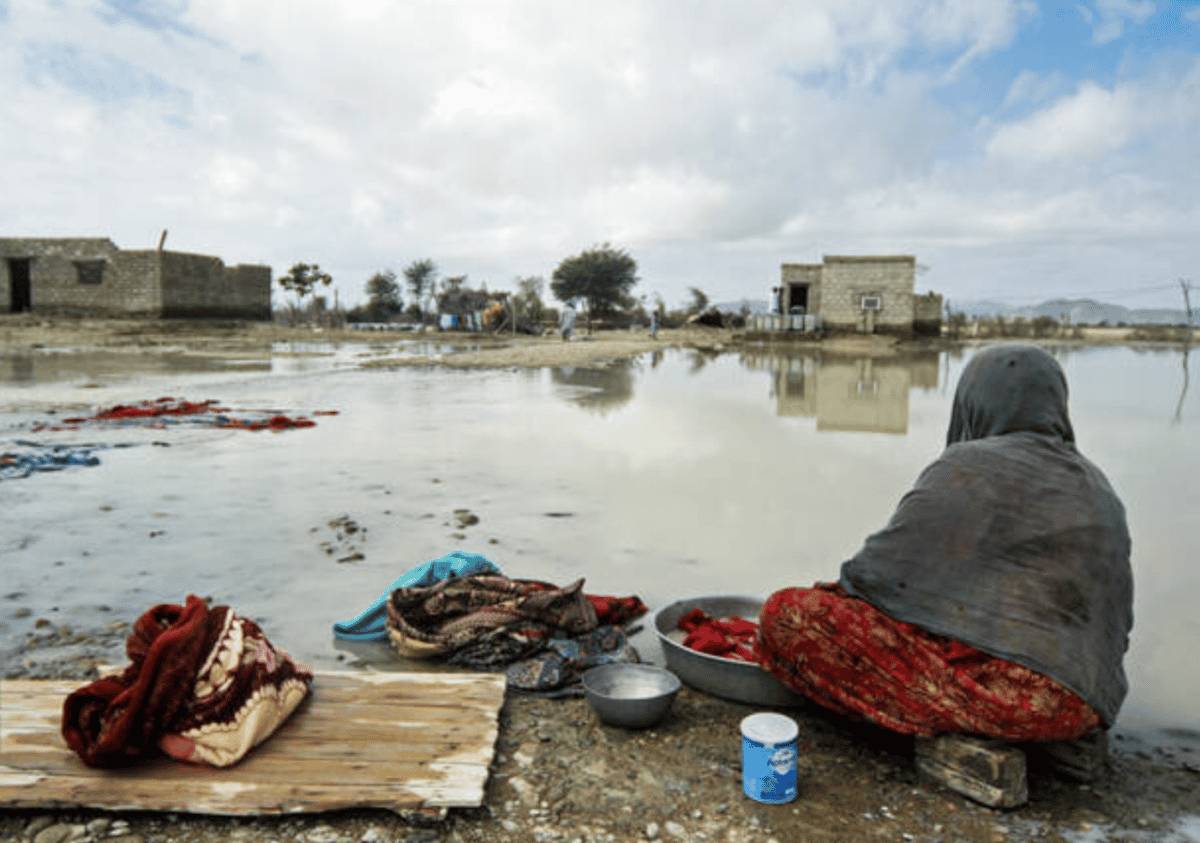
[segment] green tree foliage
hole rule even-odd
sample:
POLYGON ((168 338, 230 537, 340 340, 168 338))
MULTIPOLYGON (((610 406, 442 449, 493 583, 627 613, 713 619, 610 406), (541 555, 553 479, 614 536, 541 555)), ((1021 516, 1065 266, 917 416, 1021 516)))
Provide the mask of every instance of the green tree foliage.
POLYGON ((381 321, 402 312, 403 306, 400 286, 394 271, 386 269, 371 276, 366 283, 365 290, 368 297, 367 312, 372 319, 381 321))
POLYGON ((705 312, 707 309, 710 301, 707 294, 697 287, 689 287, 689 293, 692 300, 688 308, 689 313, 698 314, 705 312))
POLYGON ((295 295, 296 299, 293 310, 298 311, 303 298, 311 294, 318 284, 328 286, 333 280, 329 274, 321 271, 318 264, 297 263, 290 268, 288 273, 278 279, 279 285, 295 295))
POLYGON ((587 302, 587 327, 590 334, 592 318, 616 316, 629 309, 635 304, 629 292, 638 281, 636 261, 624 251, 605 243, 562 261, 553 273, 551 289, 556 298, 565 303, 579 298, 587 302))
POLYGON ((412 262, 403 271, 407 286, 412 294, 414 304, 420 311, 423 318, 429 311, 423 303, 434 299, 436 295, 436 281, 437 271, 436 264, 429 258, 412 262))

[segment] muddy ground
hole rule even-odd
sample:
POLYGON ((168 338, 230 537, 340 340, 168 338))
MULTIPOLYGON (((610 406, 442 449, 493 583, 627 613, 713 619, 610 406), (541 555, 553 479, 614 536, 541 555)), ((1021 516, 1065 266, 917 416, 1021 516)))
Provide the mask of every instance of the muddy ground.
MULTIPOLYGON (((582 699, 546 700, 510 694, 502 712, 500 734, 483 807, 430 816, 400 816, 381 810, 244 818, 84 810, 0 810, 0 839, 56 843, 69 840, 159 841, 308 841, 312 843, 377 843, 383 841, 615 841, 633 840, 794 841, 1200 841, 1200 758, 1147 746, 1117 730, 1106 774, 1089 786, 1070 782, 1037 768, 1031 770, 1029 803, 1010 811, 987 809, 916 775, 911 741, 810 708, 788 711, 800 724, 799 797, 783 807, 758 804, 742 795, 738 723, 756 709, 684 688, 667 719, 652 729, 633 731, 601 725, 582 699)), ((365 340, 361 333, 285 329, 270 324, 104 322, 11 317, 0 321, 0 350, 36 353, 37 348, 114 348, 134 354, 243 355, 281 341, 365 340)), ((557 338, 506 338, 442 360, 437 365, 579 365, 674 344, 724 349, 737 341, 728 333, 701 329, 687 332, 663 331, 655 341, 643 332, 615 332, 565 344, 557 338)), ((34 617, 31 633, 4 648, 4 676, 31 675, 26 665, 36 664, 36 675, 89 680, 94 663, 120 660, 129 617, 95 629, 75 629, 34 617)), ((0 595, 0 622, 32 620, 18 595, 0 595)))

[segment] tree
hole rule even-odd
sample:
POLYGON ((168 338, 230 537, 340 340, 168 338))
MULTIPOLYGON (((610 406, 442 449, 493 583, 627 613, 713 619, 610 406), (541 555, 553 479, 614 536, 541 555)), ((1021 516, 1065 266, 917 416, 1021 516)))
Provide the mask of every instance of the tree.
POLYGON ((531 331, 539 331, 544 315, 544 306, 541 296, 545 283, 543 278, 539 276, 527 276, 516 280, 518 292, 512 299, 514 307, 520 315, 524 325, 531 331))
POLYGON ((689 293, 692 298, 692 302, 688 309, 689 313, 699 314, 703 313, 707 308, 709 303, 709 296, 697 287, 689 287, 689 293))
POLYGON ((553 273, 551 289, 556 298, 564 302, 583 298, 587 304, 587 327, 590 335, 592 318, 614 315, 630 308, 634 303, 629 291, 638 282, 636 261, 625 252, 605 243, 562 261, 553 273))
POLYGON ((423 307, 422 302, 433 299, 436 293, 436 278, 437 270, 434 262, 429 258, 413 262, 403 270, 407 285, 412 294, 415 305, 420 311, 423 318, 427 313, 427 309, 423 307))
POLYGON ((395 273, 390 268, 371 275, 366 284, 365 290, 368 297, 368 304, 367 309, 374 319, 384 319, 402 312, 403 308, 400 286, 395 273))
POLYGON ((287 274, 279 278, 279 285, 294 294, 297 300, 293 308, 293 312, 299 311, 301 301, 314 290, 318 283, 327 287, 333 280, 329 274, 321 271, 318 264, 297 263, 290 268, 287 274))
POLYGON ((462 317, 468 314, 484 310, 487 306, 490 298, 485 285, 478 289, 472 289, 466 286, 468 275, 448 277, 442 281, 441 288, 436 297, 437 308, 438 312, 462 317))

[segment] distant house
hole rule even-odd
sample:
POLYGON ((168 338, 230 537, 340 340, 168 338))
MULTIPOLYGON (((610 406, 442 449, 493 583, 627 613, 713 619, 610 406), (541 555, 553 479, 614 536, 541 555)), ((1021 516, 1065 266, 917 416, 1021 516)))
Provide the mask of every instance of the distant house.
POLYGON ((910 255, 873 256, 836 256, 826 255, 821 264, 783 263, 781 269, 781 286, 773 289, 775 313, 785 316, 810 316, 809 320, 783 320, 785 326, 820 324, 823 328, 874 333, 877 329, 936 334, 940 332, 942 296, 932 293, 918 295, 914 293, 916 258, 910 255))
POLYGON ((271 267, 260 265, 227 266, 218 257, 163 250, 121 250, 109 238, 0 238, 0 312, 31 312, 41 314, 96 316, 212 317, 251 319, 271 319, 271 267))

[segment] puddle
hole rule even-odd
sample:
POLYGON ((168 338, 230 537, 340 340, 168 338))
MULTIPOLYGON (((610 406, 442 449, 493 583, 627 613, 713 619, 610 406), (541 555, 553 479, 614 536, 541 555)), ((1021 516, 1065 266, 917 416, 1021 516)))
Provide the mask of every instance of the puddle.
MULTIPOLYGON (((6 513, 0 549, 9 599, 0 600, 0 633, 6 649, 40 618, 83 627, 134 617, 150 605, 196 593, 230 605, 260 621, 274 641, 321 668, 364 662, 385 669, 403 667, 385 647, 335 645, 329 627, 362 611, 399 573, 456 548, 482 553, 511 575, 567 582, 584 575, 592 593, 639 594, 653 609, 683 596, 731 593, 765 594, 781 586, 832 579, 865 536, 882 526, 917 475, 942 450, 954 383, 970 352, 876 359, 778 355, 762 349, 720 354, 674 349, 600 367, 529 370, 357 369, 357 362, 379 344, 317 345, 278 349, 268 362, 212 372, 167 358, 122 379, 116 362, 63 377, 69 367, 34 368, 8 378, 0 409, 0 440, 20 439, 34 400, 46 406, 102 405, 167 395, 297 415, 336 409, 311 428, 278 433, 194 428, 45 433, 56 444, 133 442, 145 446, 96 450, 100 463, 0 484, 0 505, 6 513), (321 547, 336 539, 330 522, 345 514, 366 529, 352 553, 330 555, 321 547), (81 379, 105 377, 112 381, 82 390, 81 379), (464 525, 455 510, 468 510, 480 520, 464 525)), ((1125 502, 1134 543, 1136 625, 1126 665, 1132 687, 1119 724, 1128 741, 1168 746, 1200 763, 1199 678, 1193 659, 1200 642, 1200 577, 1192 557, 1200 453, 1195 392, 1181 398, 1183 374, 1179 352, 1139 353, 1119 347, 1060 353, 1071 387, 1071 413, 1081 450, 1102 467, 1125 502)), ((655 642, 644 632, 634 642, 649 660, 662 662, 655 642)), ((441 343, 405 344, 413 354, 445 353, 441 343)))

